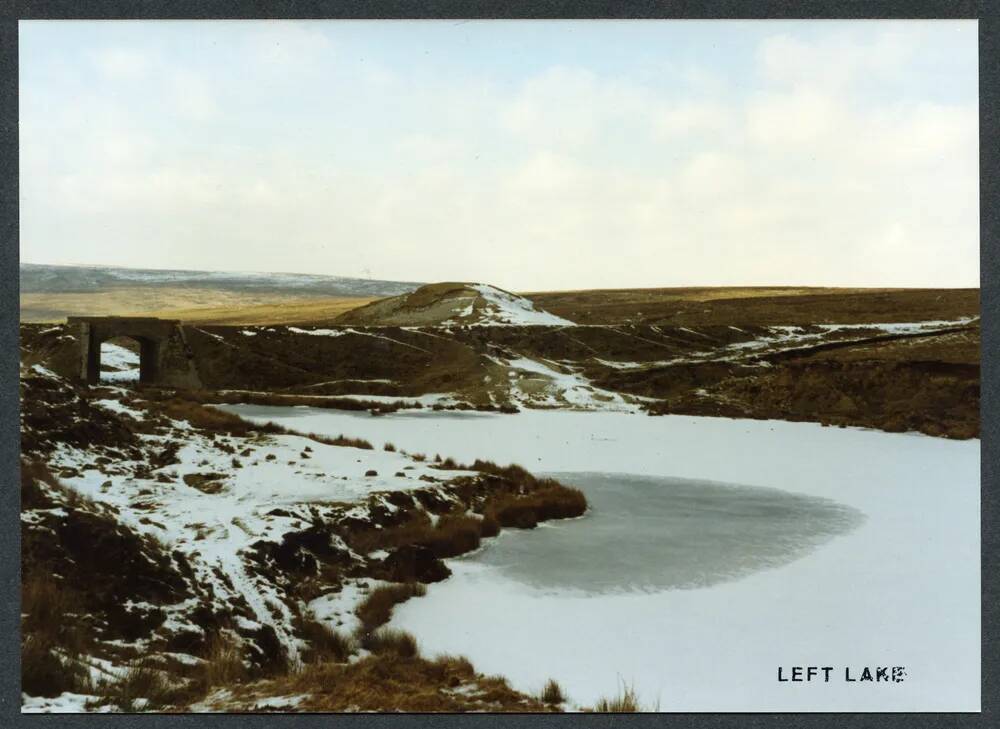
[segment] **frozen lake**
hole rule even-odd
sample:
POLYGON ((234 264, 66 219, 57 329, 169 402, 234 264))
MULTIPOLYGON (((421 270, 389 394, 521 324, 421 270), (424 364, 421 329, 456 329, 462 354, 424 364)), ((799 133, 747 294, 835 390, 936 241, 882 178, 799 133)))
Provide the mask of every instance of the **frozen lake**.
POLYGON ((642 701, 668 711, 977 711, 980 702, 979 443, 797 423, 564 411, 529 411, 516 415, 415 412, 382 416, 316 409, 233 406, 225 408, 254 419, 272 420, 303 431, 359 436, 405 449, 470 461, 477 457, 516 463, 584 487, 595 510, 587 516, 526 532, 508 530, 479 553, 449 562, 455 575, 397 608, 393 624, 415 633, 426 653, 447 652, 467 654, 481 672, 505 674, 517 688, 537 692, 549 676, 558 679, 572 700, 583 706, 614 692, 621 681, 634 684, 642 701), (866 666, 906 666, 901 684, 844 682, 845 666, 857 673, 866 666), (831 682, 779 683, 777 668, 796 666, 834 666, 831 682))
POLYGON ((794 560, 833 537, 853 529, 864 519, 860 512, 828 500, 778 490, 672 478, 592 473, 554 473, 562 482, 583 489, 590 507, 584 518, 546 524, 532 531, 506 532, 507 538, 496 539, 467 560, 496 568, 503 577, 545 591, 574 590, 584 594, 607 594, 705 587, 794 560))

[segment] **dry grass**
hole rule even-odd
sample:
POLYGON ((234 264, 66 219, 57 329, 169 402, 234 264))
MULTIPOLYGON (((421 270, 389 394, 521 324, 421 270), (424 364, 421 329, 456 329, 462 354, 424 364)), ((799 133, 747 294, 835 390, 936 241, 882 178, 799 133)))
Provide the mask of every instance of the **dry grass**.
POLYGON ((230 686, 246 679, 250 675, 244 662, 241 649, 233 640, 221 634, 217 634, 210 640, 204 656, 205 662, 201 664, 200 682, 205 686, 230 686))
POLYGON ((596 289, 524 292, 518 295, 534 298, 556 300, 573 298, 578 300, 591 298, 636 303, 663 301, 709 301, 721 299, 735 299, 780 296, 794 296, 817 295, 835 293, 892 291, 892 289, 863 289, 778 286, 769 287, 765 286, 755 287, 720 286, 718 287, 682 287, 627 289, 596 289))
POLYGON ((300 630, 301 637, 309 643, 309 647, 302 658, 308 663, 315 663, 326 662, 341 663, 346 661, 350 655, 356 653, 358 646, 357 640, 350 636, 345 636, 313 618, 303 620, 300 630))
POLYGON ((380 628, 370 633, 366 633, 361 639, 361 646, 374 654, 383 656, 387 655, 402 658, 416 658, 419 654, 419 648, 416 639, 409 633, 401 630, 388 628, 380 628))
POLYGON ((365 553, 379 549, 391 550, 410 545, 427 548, 436 558, 446 558, 460 555, 478 548, 482 536, 494 536, 499 532, 494 520, 484 525, 485 520, 459 512, 443 515, 437 520, 437 524, 432 524, 426 513, 418 511, 413 514, 409 520, 401 524, 380 529, 373 529, 351 534, 348 539, 352 548, 365 553))
MULTIPOLYGON (((473 497, 475 480, 467 478, 461 481, 458 495, 465 505, 441 515, 434 524, 426 512, 419 510, 409 513, 406 521, 376 529, 354 530, 343 535, 353 550, 366 554, 379 549, 393 551, 409 546, 424 548, 438 560, 465 554, 478 548, 482 539, 496 536, 502 527, 532 528, 542 521, 580 516, 587 510, 587 501, 582 492, 549 479, 537 479, 519 465, 500 467, 490 462, 478 461, 472 466, 459 466, 448 460, 442 462, 442 467, 454 467, 498 475, 503 480, 493 482, 494 490, 485 497, 473 497), (476 513, 470 514, 466 509, 474 509, 476 513)), ((398 580, 424 578, 401 562, 394 566, 391 579, 398 580)))
POLYGON ((556 705, 564 703, 566 700, 565 696, 559 684, 555 680, 550 678, 546 683, 541 694, 541 699, 545 704, 556 705))
POLYGON ((911 321, 955 318, 979 313, 979 289, 882 289, 783 287, 686 287, 682 288, 594 290, 532 293, 529 297, 536 306, 580 324, 618 324, 628 322, 681 326, 843 323, 859 323, 877 321, 911 321))
POLYGON ((288 300, 272 304, 244 305, 235 305, 216 307, 199 307, 184 309, 167 309, 151 312, 152 316, 179 319, 185 322, 222 325, 267 325, 321 323, 329 322, 347 312, 377 300, 369 297, 331 297, 322 299, 308 298, 297 300, 288 300))
POLYGON ((480 546, 480 539, 482 535, 482 520, 468 515, 456 513, 441 516, 432 530, 427 532, 421 544, 429 548, 434 555, 439 558, 445 558, 457 556, 474 550, 480 546))
POLYGON ((587 506, 586 499, 582 492, 576 489, 553 483, 526 495, 508 495, 495 500, 485 512, 502 527, 533 528, 541 521, 576 517, 585 513, 587 506))
POLYGON ((156 399, 158 393, 151 391, 147 395, 153 401, 152 409, 174 420, 184 420, 199 429, 243 438, 253 433, 301 436, 326 445, 373 450, 373 445, 365 439, 348 437, 342 434, 335 437, 330 437, 312 433, 299 432, 271 422, 257 423, 245 419, 237 415, 201 404, 198 400, 192 398, 191 393, 163 393, 162 399, 156 399))
POLYGON ((44 484, 51 489, 59 491, 67 491, 51 472, 46 464, 42 461, 22 456, 20 463, 20 476, 21 506, 22 510, 42 507, 48 505, 47 499, 43 497, 38 483, 44 484))
POLYGON ((257 391, 211 390, 178 390, 159 396, 159 400, 165 397, 204 404, 241 404, 283 406, 303 406, 313 408, 343 410, 358 412, 365 411, 380 414, 392 413, 402 409, 422 409, 423 405, 418 401, 401 398, 391 402, 387 402, 330 396, 287 394, 257 391))
POLYGON ((594 706, 593 711, 599 713, 635 713, 643 710, 641 706, 636 692, 633 686, 622 684, 618 694, 611 698, 602 698, 594 706))
POLYGON ((21 690, 29 695, 50 697, 57 696, 66 691, 77 693, 89 693, 93 690, 88 669, 69 657, 62 657, 56 653, 56 649, 61 647, 44 635, 24 633, 22 637, 21 648, 21 690))
POLYGON ((349 437, 342 434, 331 438, 311 433, 304 436, 330 446, 351 447, 361 449, 370 450, 374 449, 371 443, 365 439, 349 437))
POLYGON ((331 297, 299 296, 291 294, 246 293, 199 287, 124 287, 110 291, 87 293, 29 293, 20 295, 21 320, 27 322, 55 322, 64 320, 66 316, 138 316, 154 316, 204 324, 261 325, 306 323, 331 320, 346 312, 376 300, 369 297, 331 297))
MULTIPOLYGON (((417 655, 403 656, 396 650, 373 654, 351 664, 320 664, 266 685, 267 696, 306 694, 307 698, 297 707, 300 711, 319 712, 393 712, 448 713, 472 711, 549 711, 553 710, 536 699, 513 690, 502 678, 478 676, 468 660, 460 656, 440 656, 430 661, 417 655)), ((249 686, 237 690, 239 706, 251 707, 265 697, 249 686)))
POLYGON ((23 575, 21 590, 22 636, 22 689, 29 694, 39 696, 56 696, 65 691, 83 693, 90 690, 90 673, 75 659, 90 646, 92 640, 85 627, 81 625, 75 613, 81 603, 79 597, 63 585, 53 575, 29 571, 23 575))
POLYGON ((415 582, 408 582, 379 586, 372 590, 365 599, 357 607, 355 612, 361 623, 360 633, 369 634, 389 621, 394 606, 414 596, 422 596, 426 594, 426 587, 422 584, 415 582))
POLYGON ((173 704, 178 699, 178 691, 172 687, 163 671, 153 666, 148 660, 138 659, 128 664, 121 676, 115 680, 100 683, 94 690, 95 694, 102 697, 100 704, 112 704, 127 712, 140 710, 147 711, 173 704))
POLYGON ((34 573, 28 573, 22 581, 21 598, 22 627, 24 631, 42 637, 54 639, 62 633, 70 614, 74 612, 74 607, 79 604, 77 597, 59 583, 54 576, 34 573))

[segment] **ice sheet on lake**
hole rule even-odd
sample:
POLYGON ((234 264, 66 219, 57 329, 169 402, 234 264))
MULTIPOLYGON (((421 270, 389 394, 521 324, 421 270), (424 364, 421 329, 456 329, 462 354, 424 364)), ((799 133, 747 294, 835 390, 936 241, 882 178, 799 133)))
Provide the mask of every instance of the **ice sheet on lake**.
POLYGON ((834 501, 780 490, 684 479, 596 473, 553 474, 565 483, 584 490, 590 507, 584 518, 521 533, 487 546, 468 559, 498 568, 505 577, 544 591, 570 591, 589 595, 697 588, 732 580, 762 569, 785 565, 838 535, 849 532, 863 521, 862 512, 834 501))

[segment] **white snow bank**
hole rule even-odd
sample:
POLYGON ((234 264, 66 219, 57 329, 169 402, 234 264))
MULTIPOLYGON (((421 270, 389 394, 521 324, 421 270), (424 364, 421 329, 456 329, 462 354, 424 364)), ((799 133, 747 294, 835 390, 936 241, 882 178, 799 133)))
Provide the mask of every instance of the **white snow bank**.
POLYGON ((345 582, 343 586, 339 592, 325 594, 309 602, 307 607, 314 617, 332 629, 342 634, 353 634, 360 626, 360 622, 354 612, 356 608, 367 596, 372 588, 386 583, 372 579, 361 579, 356 581, 345 582))
POLYGON ((304 334, 312 336, 326 336, 337 337, 351 332, 353 330, 345 329, 330 329, 326 328, 310 329, 303 329, 298 327, 290 326, 286 330, 295 333, 304 334))
POLYGON ((131 408, 127 406, 119 400, 111 399, 92 400, 94 405, 115 413, 128 415, 137 420, 143 420, 148 416, 144 412, 131 408))
MULTIPOLYGON (((589 379, 575 371, 564 372, 556 369, 552 364, 522 356, 507 360, 488 357, 492 361, 510 369, 510 399, 520 405, 527 407, 568 407, 584 409, 627 411, 637 411, 636 398, 594 386, 589 379), (544 384, 540 392, 537 386, 540 379, 544 384)), ((565 369, 569 369, 568 365, 559 365, 565 369)))
POLYGON ((425 407, 430 407, 437 405, 450 406, 458 402, 452 393, 426 393, 421 395, 396 395, 344 394, 329 396, 334 399, 347 399, 359 401, 367 401, 383 403, 411 403, 416 402, 425 407))
POLYGON ((482 313, 482 318, 476 325, 519 325, 542 326, 572 326, 573 322, 544 311, 536 309, 531 301, 523 297, 517 296, 486 284, 473 284, 472 286, 487 303, 482 313))
POLYGON ((40 364, 35 364, 30 367, 30 370, 34 373, 45 377, 52 378, 56 378, 58 377, 54 372, 40 364))
POLYGON ((56 697, 33 697, 22 693, 22 700, 21 713, 82 713, 88 711, 86 704, 100 699, 96 696, 69 692, 65 692, 56 697))
POLYGON ((105 341, 101 346, 101 360, 102 370, 100 376, 102 381, 122 382, 139 381, 140 358, 138 354, 124 347, 105 341), (110 367, 111 371, 104 370, 103 367, 110 367))

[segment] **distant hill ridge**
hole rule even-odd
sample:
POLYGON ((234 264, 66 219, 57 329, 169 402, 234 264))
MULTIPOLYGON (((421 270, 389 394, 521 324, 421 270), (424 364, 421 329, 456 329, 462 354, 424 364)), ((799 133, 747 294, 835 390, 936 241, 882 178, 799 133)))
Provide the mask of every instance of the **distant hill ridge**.
POLYGON ((572 326, 573 322, 536 307, 531 300, 487 284, 463 282, 445 282, 425 285, 412 292, 374 302, 347 312, 337 318, 336 324, 398 326, 572 326))
POLYGON ((378 280, 314 274, 235 272, 216 272, 189 270, 137 269, 115 267, 56 265, 21 263, 20 268, 20 293, 97 293, 114 289, 140 287, 180 287, 212 289, 233 292, 287 294, 338 297, 377 297, 394 296, 412 291, 420 286, 420 282, 409 282, 378 280))

